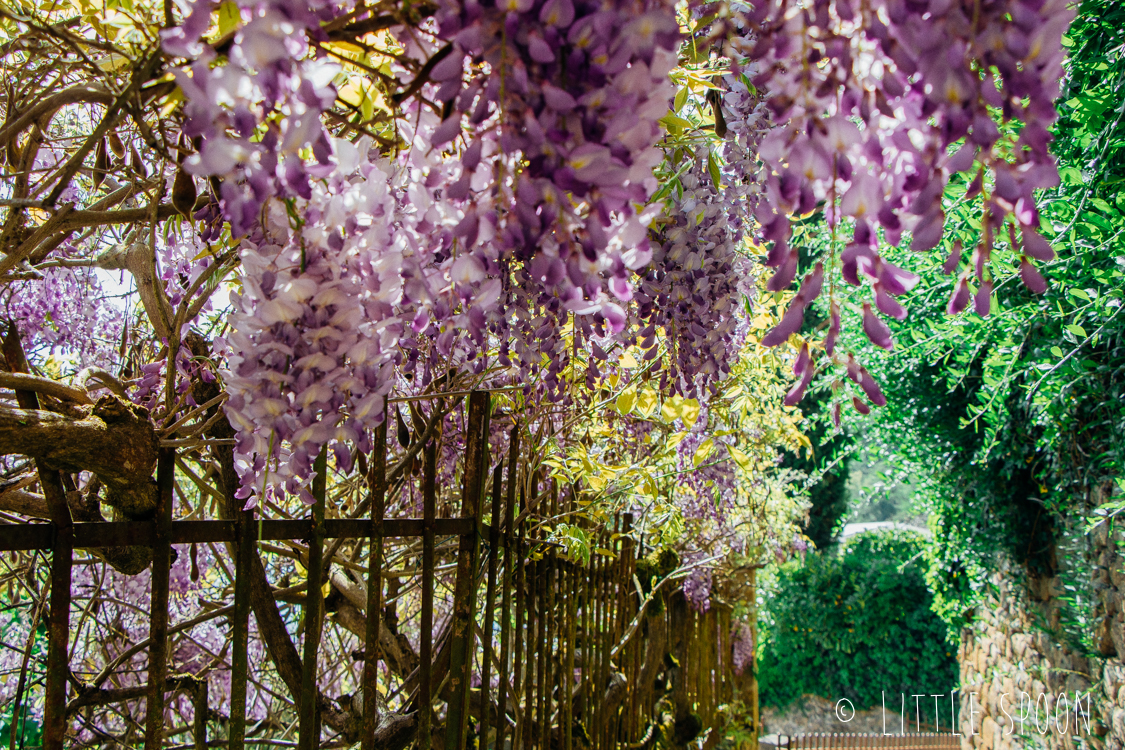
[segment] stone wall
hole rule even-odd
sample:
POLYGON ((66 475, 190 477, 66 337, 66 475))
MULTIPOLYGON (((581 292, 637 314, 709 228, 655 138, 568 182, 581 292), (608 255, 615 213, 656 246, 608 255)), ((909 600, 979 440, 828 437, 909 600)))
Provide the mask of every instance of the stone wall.
POLYGON ((1062 577, 1031 579, 1020 569, 1004 569, 994 578, 992 592, 974 612, 972 625, 964 630, 959 654, 961 690, 960 719, 964 750, 1015 750, 1023 748, 1125 750, 1125 580, 1125 563, 1118 549, 1125 549, 1125 532, 1110 533, 1105 522, 1087 536, 1070 540, 1077 546, 1068 563, 1073 568, 1066 580, 1079 581, 1080 593, 1089 600, 1086 640, 1093 653, 1081 647, 1067 647, 1062 634, 1062 577), (1079 695, 1083 705, 1076 729, 1075 694, 1079 695), (1049 728, 1043 722, 1050 711, 1049 728))
MULTIPOLYGON (((1013 750, 1039 747, 1051 750, 1080 747, 1074 743, 1074 694, 1093 697, 1088 660, 1058 644, 1046 631, 1047 623, 1058 624, 1054 595, 1039 601, 1032 600, 1024 586, 1013 584, 1006 574, 994 579, 996 589, 975 611, 973 624, 963 632, 959 655, 961 688, 960 721, 963 747, 984 750, 1013 750)), ((1042 583, 1048 594, 1056 594, 1049 588, 1058 582, 1053 579, 1042 583)), ((1079 735, 1087 736, 1083 723, 1079 735)))

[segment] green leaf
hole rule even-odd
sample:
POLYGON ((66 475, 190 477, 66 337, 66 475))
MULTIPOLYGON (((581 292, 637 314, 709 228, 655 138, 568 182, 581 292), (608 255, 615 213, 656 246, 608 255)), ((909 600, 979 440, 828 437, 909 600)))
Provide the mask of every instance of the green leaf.
POLYGON ((672 133, 677 134, 684 130, 690 130, 694 127, 691 122, 670 112, 659 121, 672 133))
POLYGON ((728 451, 736 463, 743 469, 748 471, 750 468, 750 459, 745 453, 737 448, 727 445, 728 451))
POLYGON ((1057 357, 1063 357, 1063 352, 1060 347, 1056 346, 1051 346, 1050 350, 1053 355, 1057 357))
POLYGON ((1060 177, 1063 182, 1069 184, 1082 184, 1083 180, 1082 173, 1080 169, 1073 167, 1066 167, 1059 170, 1060 177))
POLYGON ((1113 207, 1108 203, 1104 200, 1100 198, 1093 197, 1090 202, 1095 206, 1103 211, 1107 213, 1113 213, 1114 211, 1113 207))
POLYGON ((689 429, 694 426, 699 416, 700 410, 700 402, 696 399, 685 399, 682 404, 680 411, 680 416, 685 426, 689 429))
POLYGON ((674 99, 673 111, 678 112, 682 110, 688 98, 689 90, 687 87, 682 87, 677 92, 674 99))
POLYGON ((1065 330, 1066 330, 1078 337, 1085 338, 1087 335, 1085 330, 1082 326, 1075 324, 1068 324, 1064 326, 1065 330))
POLYGON ((241 15, 239 7, 235 2, 228 1, 221 4, 218 15, 219 25, 219 38, 225 37, 239 26, 241 22, 241 15))
POLYGON ((679 416, 683 400, 681 396, 674 396, 665 400, 661 408, 661 416, 665 422, 671 423, 676 420, 679 416))
POLYGON ((716 189, 719 189, 721 180, 721 176, 719 168, 714 158, 713 153, 709 152, 708 155, 708 170, 713 183, 716 189))
POLYGON ((660 402, 659 396, 654 388, 646 387, 639 394, 637 398, 636 406, 638 413, 646 419, 650 418, 655 414, 660 402))

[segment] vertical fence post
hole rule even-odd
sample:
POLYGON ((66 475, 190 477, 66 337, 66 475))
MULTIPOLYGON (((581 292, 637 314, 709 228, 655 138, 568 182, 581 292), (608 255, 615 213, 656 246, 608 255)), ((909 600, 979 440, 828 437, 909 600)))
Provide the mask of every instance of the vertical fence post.
MULTIPOLYGON (((573 750, 573 734, 574 716, 573 705, 573 693, 575 669, 575 653, 578 579, 575 561, 571 560, 567 566, 567 585, 566 614, 567 622, 565 664, 563 671, 563 678, 560 682, 564 704, 563 719, 565 723, 564 736, 564 750, 573 750)), ((576 506, 573 484, 568 494, 567 511, 574 511, 576 506)))
MULTIPOLYGON (((558 641, 558 597, 556 593, 558 586, 558 565, 557 548, 552 546, 545 554, 546 573, 544 580, 546 591, 546 610, 545 677, 544 681, 545 691, 543 733, 543 748, 550 748, 553 744, 551 718, 555 712, 552 698, 554 689, 558 682, 555 666, 557 654, 556 645, 558 641)), ((558 487, 554 480, 550 480, 548 516, 554 526, 558 513, 558 487)))
MULTIPOLYGON (((501 625, 500 669, 497 700, 498 704, 497 730, 495 746, 497 750, 502 750, 507 726, 508 668, 510 641, 512 572, 514 563, 513 558, 513 533, 515 490, 515 485, 517 478, 516 463, 519 452, 519 428, 517 424, 511 431, 509 443, 509 456, 505 502, 503 541, 504 553, 504 567, 500 621, 501 625)), ((493 523, 500 523, 497 518, 493 523)))
POLYGON ((169 578, 171 559, 171 530, 175 461, 175 449, 160 449, 157 474, 158 498, 155 522, 151 587, 149 667, 146 709, 145 750, 158 750, 162 745, 164 725, 164 697, 167 668, 167 643, 169 588, 169 578))
POLYGON ((449 682, 454 698, 448 703, 445 750, 462 750, 465 745, 468 722, 468 704, 474 635, 473 629, 477 562, 479 551, 481 504, 487 470, 487 444, 490 410, 490 393, 482 391, 473 391, 469 397, 466 430, 466 447, 461 516, 475 519, 474 527, 470 534, 462 536, 459 543, 452 615, 449 682))
POLYGON ((493 651, 493 624, 500 537, 500 523, 503 462, 499 462, 494 471, 491 518, 491 524, 489 530, 489 542, 486 591, 483 618, 481 666, 481 719, 479 723, 478 749, 483 750, 487 747, 488 729, 491 719, 490 696, 491 663, 493 651))
MULTIPOLYGON (((525 538, 530 536, 527 532, 527 521, 525 518, 520 531, 522 563, 520 567, 522 579, 525 585, 525 603, 524 650, 525 654, 524 677, 524 699, 522 729, 522 748, 528 750, 533 747, 535 740, 535 703, 536 647, 534 618, 538 611, 536 597, 537 591, 536 564, 528 559, 533 540, 528 537, 526 547, 522 544, 525 538)), ((531 472, 527 479, 527 488, 524 505, 520 515, 527 513, 536 502, 538 487, 537 473, 531 472)))
POLYGON ((228 750, 243 750, 246 724, 247 686, 249 673, 248 654, 248 639, 250 607, 250 573, 257 546, 253 510, 242 510, 238 512, 237 542, 234 549, 235 557, 234 603, 232 612, 231 675, 230 719, 228 726, 228 750))
MULTIPOLYGON (((525 556, 526 518, 520 521, 518 536, 515 545, 515 557, 519 562, 516 568, 516 599, 515 652, 513 662, 513 670, 515 677, 513 701, 519 705, 522 697, 523 702, 517 718, 517 725, 513 735, 513 749, 522 750, 527 747, 529 734, 531 669, 530 614, 529 593, 533 590, 528 580, 528 567, 525 556)), ((527 487, 520 489, 520 510, 522 516, 528 505, 527 487)), ((525 483, 530 481, 530 477, 526 477, 525 483)))
POLYGON ((207 750, 207 739, 206 735, 207 727, 208 699, 208 685, 207 678, 197 680, 195 684, 194 705, 193 738, 194 750, 207 750))
POLYGON ((327 447, 323 447, 314 464, 315 475, 312 485, 314 499, 307 565, 307 581, 304 610, 304 634, 302 692, 300 698, 298 750, 312 750, 319 745, 317 670, 321 631, 322 599, 324 519, 327 478, 327 447))
POLYGON ((73 525, 63 486, 58 472, 39 466, 40 483, 46 497, 55 528, 55 537, 50 571, 51 577, 50 606, 48 638, 48 664, 46 678, 43 750, 63 750, 67 725, 66 714, 66 689, 69 670, 69 652, 68 648, 73 544, 73 525))
MULTIPOLYGON (((50 571, 50 606, 48 632, 48 649, 43 726, 43 750, 62 750, 67 726, 65 709, 67 680, 69 675, 69 636, 73 542, 73 522, 64 487, 58 470, 48 468, 39 461, 35 461, 40 484, 54 528, 54 538, 50 571)), ((0 346, 8 368, 12 373, 28 373, 30 370, 17 328, 10 324, 0 346)), ((20 409, 39 410, 38 395, 33 391, 16 389, 15 394, 20 409)), ((13 716, 13 728, 17 717, 13 716)))
POLYGON ((375 744, 374 734, 379 720, 377 683, 378 677, 379 636, 382 614, 382 583, 381 572, 383 549, 383 521, 385 509, 386 477, 386 440, 389 413, 374 431, 374 444, 372 449, 369 482, 372 498, 372 535, 369 542, 369 553, 363 683, 362 691, 363 705, 361 740, 361 750, 374 750, 375 744))
POLYGON ((423 533, 421 609, 420 617, 419 678, 417 706, 419 711, 417 744, 420 750, 429 750, 432 742, 431 716, 432 712, 432 694, 431 673, 433 661, 432 650, 434 572, 434 528, 436 497, 436 441, 432 441, 423 448, 423 533))

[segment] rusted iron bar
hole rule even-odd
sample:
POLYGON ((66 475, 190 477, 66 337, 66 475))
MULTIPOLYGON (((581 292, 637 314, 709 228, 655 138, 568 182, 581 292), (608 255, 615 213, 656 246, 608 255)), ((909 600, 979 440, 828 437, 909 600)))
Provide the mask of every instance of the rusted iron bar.
MULTIPOLYGON (((530 611, 527 594, 527 568, 525 552, 526 521, 520 521, 518 535, 514 545, 515 574, 516 616, 514 635, 513 678, 513 701, 518 705, 523 695, 525 699, 517 718, 517 722, 513 735, 512 747, 518 750, 523 750, 527 744, 527 725, 530 708, 530 699, 526 697, 530 678, 530 652, 525 662, 524 656, 525 648, 530 651, 529 640, 526 635, 530 618, 525 615, 530 611)), ((521 514, 527 504, 525 490, 520 486, 521 514)))
MULTIPOLYGON (((539 605, 537 599, 537 563, 529 558, 534 541, 531 533, 527 533, 527 545, 521 551, 523 563, 526 594, 525 595, 526 622, 525 629, 525 687, 523 747, 529 749, 535 745, 536 739, 535 727, 537 723, 535 698, 536 694, 538 641, 536 634, 536 627, 539 605)), ((521 511, 525 525, 528 510, 537 505, 538 486, 537 475, 533 474, 527 479, 528 489, 525 506, 521 511)))
MULTIPOLYGON (((593 576, 594 600, 594 617, 593 636, 595 640, 596 651, 593 656, 595 663, 593 670, 594 676, 593 688, 595 705, 594 729, 598 748, 606 748, 608 716, 603 698, 608 682, 608 658, 609 648, 606 625, 607 617, 607 602, 606 575, 608 560, 600 554, 593 576)), ((600 547, 604 548, 610 544, 605 528, 599 531, 600 547)))
MULTIPOLYGON (((553 547, 546 553, 546 574, 544 583, 546 590, 546 607, 545 690, 543 747, 547 748, 554 744, 552 740, 552 718, 555 714, 555 707, 552 699, 555 686, 559 683, 556 667, 558 632, 557 592, 558 578, 557 572, 558 562, 557 547, 553 547)), ((558 517, 558 486, 554 480, 550 480, 548 513, 551 520, 558 517)))
POLYGON ((40 483, 55 518, 55 538, 51 566, 51 601, 48 634, 48 664, 46 676, 45 702, 43 726, 43 750, 63 750, 66 730, 66 682, 69 671, 68 643, 70 619, 72 557, 73 551, 73 528, 63 486, 58 471, 39 468, 40 483))
MULTIPOLYGON (((474 636, 473 624, 474 620, 477 561, 479 553, 480 528, 461 537, 458 552, 451 625, 451 639, 449 681, 454 697, 447 705, 445 750, 464 750, 468 725, 470 681, 474 636)), ((469 397, 466 424, 466 446, 463 476, 462 517, 479 518, 482 498, 486 485, 490 396, 487 392, 473 392, 469 397)))
POLYGON ((481 684, 481 719, 479 723, 478 742, 477 747, 483 750, 487 745, 490 722, 492 718, 490 708, 490 691, 491 665, 493 650, 493 630, 494 606, 496 593, 500 536, 500 522, 502 487, 502 464, 498 464, 494 471, 491 514, 492 522, 489 532, 489 542, 486 592, 483 614, 481 684))
POLYGON ((382 604, 382 586, 383 536, 386 488, 386 449, 387 417, 375 431, 368 482, 371 489, 372 503, 372 535, 369 544, 368 579, 363 684, 362 690, 363 704, 361 738, 361 750, 375 750, 375 734, 379 717, 377 684, 378 680, 379 634, 382 604))
MULTIPOLYGON (((510 640, 512 579, 513 562, 513 529, 517 458, 519 454, 519 430, 518 425, 511 430, 509 442, 509 454, 502 541, 504 552, 504 568, 500 616, 501 628, 501 645, 498 693, 498 717, 495 747, 499 750, 503 748, 507 725, 508 671, 510 640)), ((494 515, 493 526, 499 526, 499 519, 494 515)))
POLYGON ((302 693, 299 697, 299 725, 298 750, 314 750, 319 744, 317 713, 318 688, 316 680, 318 673, 318 655, 321 637, 323 566, 324 515, 327 478, 327 450, 323 447, 314 464, 312 525, 308 548, 306 600, 304 607, 304 644, 302 682, 302 693))
POLYGON ((547 714, 547 692, 549 688, 547 682, 548 644, 547 622, 548 618, 547 603, 547 572, 548 560, 545 554, 535 563, 537 638, 536 642, 537 664, 536 671, 537 689, 535 719, 537 746, 540 750, 547 750, 548 719, 547 714))
POLYGON ((594 748, 600 748, 599 734, 596 728, 599 717, 598 708, 600 704, 596 691, 597 668, 600 663, 598 655, 597 620, 597 600, 596 577, 598 565, 602 557, 596 550, 602 546, 601 536, 598 528, 593 528, 590 535, 591 546, 595 551, 591 556, 591 560, 584 576, 585 599, 584 636, 586 651, 583 662, 583 684, 586 692, 585 705, 586 714, 585 723, 591 736, 591 743, 594 748))
POLYGON ((418 720, 418 737, 416 743, 420 750, 429 750, 432 744, 432 729, 431 725, 432 699, 431 669, 433 662, 432 643, 433 631, 434 543, 436 492, 436 441, 432 441, 424 447, 423 472, 423 538, 420 627, 419 666, 419 687, 417 700, 418 720))
MULTIPOLYGON (((207 750, 207 735, 208 693, 208 683, 205 678, 197 680, 194 702, 193 736, 194 750, 207 750)), ((228 743, 228 748, 232 746, 228 743)))
MULTIPOLYGON (((574 722, 573 699, 575 668, 575 645, 576 635, 578 580, 576 562, 572 561, 565 567, 566 615, 566 647, 561 694, 563 700, 564 750, 572 750, 574 744, 573 729, 574 722)), ((575 500, 573 491, 567 493, 566 511, 569 517, 575 509, 575 500)))
POLYGON ((237 543, 234 549, 235 559, 234 601, 232 615, 230 719, 228 725, 228 750, 243 750, 246 726, 247 684, 249 676, 248 649, 249 616, 251 607, 250 596, 250 580, 253 556, 257 553, 255 535, 254 510, 245 510, 240 512, 237 543))
POLYGON ((151 574, 150 638, 148 688, 146 700, 145 750, 159 750, 163 741, 164 719, 164 687, 167 670, 169 579, 171 563, 171 545, 170 532, 174 499, 175 449, 163 448, 159 453, 157 471, 158 497, 154 530, 153 560, 151 574))

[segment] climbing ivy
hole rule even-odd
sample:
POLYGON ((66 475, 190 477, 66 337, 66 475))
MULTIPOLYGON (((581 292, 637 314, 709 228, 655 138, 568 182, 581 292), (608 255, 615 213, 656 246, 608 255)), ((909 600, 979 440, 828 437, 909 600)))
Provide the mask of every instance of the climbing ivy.
MULTIPOLYGON (((1125 194, 1120 190, 1125 174, 1125 7, 1117 0, 1084 0, 1065 41, 1070 50, 1052 149, 1059 159, 1061 184, 1038 196, 1041 230, 1053 243, 1059 258, 1043 267, 1050 286, 1042 296, 1030 293, 1015 279, 1019 252, 1004 235, 996 238, 993 258, 998 289, 987 318, 972 314, 951 318, 944 314, 955 278, 925 274, 907 319, 893 327, 897 350, 884 356, 857 337, 843 343, 863 357, 886 391, 888 405, 852 429, 865 429, 874 449, 914 486, 919 503, 930 515, 935 541, 928 552, 928 579, 936 594, 935 606, 951 623, 960 624, 984 590, 988 571, 996 570, 1002 555, 1031 577, 1069 575, 1057 541, 1076 519, 1090 514, 1089 491, 1122 475, 1125 459, 1125 323, 1125 194)), ((980 234, 980 196, 972 197, 964 181, 953 181, 946 193, 947 227, 945 245, 923 255, 900 251, 891 259, 918 272, 943 264, 955 245, 975 248, 980 234)))

